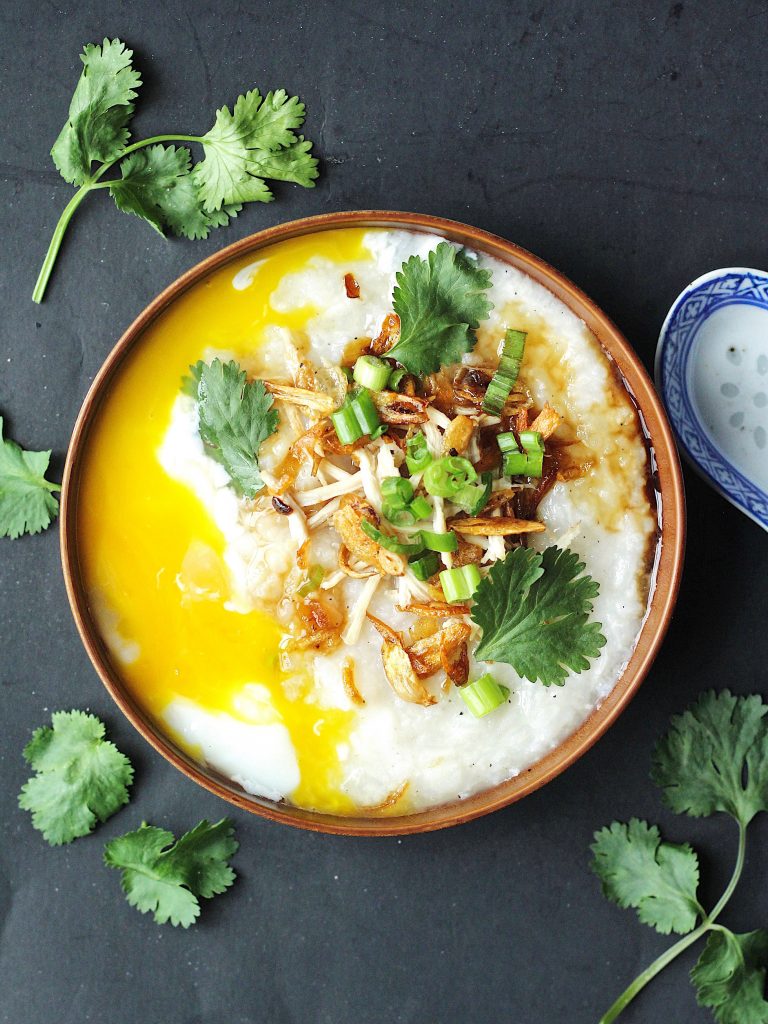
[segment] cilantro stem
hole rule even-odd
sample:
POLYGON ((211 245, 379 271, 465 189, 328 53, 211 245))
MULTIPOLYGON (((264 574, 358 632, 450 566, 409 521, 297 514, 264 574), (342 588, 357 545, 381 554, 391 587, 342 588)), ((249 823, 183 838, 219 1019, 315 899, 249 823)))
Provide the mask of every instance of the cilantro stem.
POLYGON ((92 182, 87 182, 77 190, 65 207, 56 226, 37 279, 32 296, 33 302, 41 303, 66 230, 73 215, 92 188, 92 182))
POLYGON ((102 175, 127 155, 149 145, 166 142, 197 142, 204 145, 205 141, 201 137, 185 135, 161 135, 138 141, 127 147, 118 157, 101 165, 88 181, 81 185, 64 208, 55 228, 32 294, 33 301, 39 305, 42 301, 67 228, 73 215, 88 193, 96 188, 108 187, 108 182, 98 182, 102 175))
POLYGON ((704 917, 700 925, 666 950, 639 975, 633 981, 616 1000, 601 1018, 599 1024, 611 1024, 642 989, 670 963, 689 947, 710 930, 719 929, 721 926, 715 924, 716 919, 725 907, 731 897, 740 878, 744 865, 746 837, 746 825, 739 821, 739 834, 737 858, 732 875, 723 893, 710 914, 704 917))

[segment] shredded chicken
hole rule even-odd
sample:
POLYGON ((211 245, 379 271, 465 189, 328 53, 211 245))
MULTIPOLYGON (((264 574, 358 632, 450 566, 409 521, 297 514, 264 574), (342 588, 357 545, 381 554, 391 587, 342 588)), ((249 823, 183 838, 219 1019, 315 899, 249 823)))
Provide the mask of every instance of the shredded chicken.
POLYGON ((350 552, 346 545, 342 543, 339 547, 338 558, 339 571, 345 576, 353 578, 363 579, 377 574, 377 569, 372 565, 360 562, 357 566, 352 563, 350 552))
POLYGON ((380 575, 375 575, 364 582, 360 593, 348 617, 347 626, 342 635, 342 640, 346 645, 351 646, 357 643, 365 620, 368 607, 381 581, 380 575))

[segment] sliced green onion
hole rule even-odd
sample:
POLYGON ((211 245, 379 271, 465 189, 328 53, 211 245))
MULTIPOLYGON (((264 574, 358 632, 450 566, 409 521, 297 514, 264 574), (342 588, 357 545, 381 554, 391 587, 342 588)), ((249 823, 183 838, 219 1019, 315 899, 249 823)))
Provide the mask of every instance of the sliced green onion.
POLYGON ((355 381, 362 387, 375 391, 382 391, 386 386, 390 376, 390 367, 387 363, 375 356, 369 355, 362 355, 356 360, 353 375, 355 381))
POLYGON ((470 515, 475 517, 486 506, 492 493, 493 477, 492 472, 488 471, 481 474, 479 483, 467 485, 458 492, 451 500, 470 515))
POLYGON ((419 495, 410 503, 409 510, 417 521, 431 516, 433 511, 432 504, 424 497, 419 495))
POLYGON ((352 444, 363 436, 363 431, 357 419, 349 398, 347 398, 340 408, 331 414, 331 419, 339 441, 345 445, 352 444))
POLYGON ((537 431, 524 431, 519 434, 521 444, 524 450, 528 452, 539 451, 544 452, 544 445, 541 433, 537 431))
POLYGON ((416 555, 424 550, 424 546, 420 539, 414 543, 404 543, 389 535, 384 533, 367 520, 363 519, 360 524, 364 532, 373 540, 388 550, 398 554, 411 555, 416 555))
POLYGON ((441 566, 440 560, 435 552, 429 550, 429 552, 409 560, 409 568, 417 580, 424 582, 429 579, 438 572, 441 566))
POLYGON ((383 497, 393 502, 400 502, 399 507, 404 508, 410 503, 413 498, 414 490, 413 485, 410 480, 397 476, 385 477, 381 482, 381 489, 383 497))
POLYGON ((465 486, 477 480, 477 473, 469 460, 460 456, 445 456, 430 463, 425 470, 423 481, 424 486, 428 493, 437 496, 451 498, 465 486))
POLYGON ((365 388, 361 388, 353 394, 351 400, 351 406, 354 411, 356 419, 364 434, 370 434, 376 430, 380 425, 380 419, 375 404, 369 391, 365 388))
POLYGON ((408 470, 411 474, 422 472, 432 461, 432 457, 427 444, 426 438, 423 432, 420 431, 413 436, 407 439, 406 446, 406 463, 408 470))
POLYGON ((407 376, 407 371, 401 367, 397 367, 391 371, 388 382, 388 388, 393 391, 398 391, 401 383, 404 377, 407 376))
POLYGON ((350 383, 353 379, 353 371, 351 367, 347 366, 342 366, 340 369, 347 379, 350 383))
POLYGON ((488 385, 483 403, 483 411, 495 415, 500 414, 517 380, 523 355, 526 337, 526 333, 518 330, 507 330, 498 368, 488 385))
POLYGON ((386 433, 388 428, 386 423, 381 423, 377 428, 370 433, 371 440, 375 440, 382 436, 386 433))
POLYGON ((388 521, 397 526, 411 526, 416 522, 416 518, 410 507, 403 507, 397 503, 385 500, 382 504, 382 514, 388 521))
POLYGON ((458 550, 458 539, 456 535, 453 531, 445 532, 435 532, 427 530, 421 530, 420 533, 425 546, 429 551, 450 553, 458 550))
POLYGON ((449 603, 469 600, 482 579, 477 565, 470 564, 456 568, 443 570, 438 577, 446 600, 449 603))
POLYGON ((480 718, 493 711, 507 700, 510 691, 507 687, 497 683, 491 674, 485 674, 476 680, 458 688, 460 695, 471 712, 474 716, 480 718))
POLYGON ((320 565, 314 565, 309 571, 307 579, 297 591, 300 596, 304 597, 318 589, 325 575, 325 571, 320 565))
POLYGON ((503 471, 507 476, 524 475, 532 477, 541 477, 543 472, 543 464, 544 446, 541 434, 536 431, 524 431, 519 435, 520 445, 513 432, 508 432, 497 435, 497 441, 504 457, 503 464, 503 471))

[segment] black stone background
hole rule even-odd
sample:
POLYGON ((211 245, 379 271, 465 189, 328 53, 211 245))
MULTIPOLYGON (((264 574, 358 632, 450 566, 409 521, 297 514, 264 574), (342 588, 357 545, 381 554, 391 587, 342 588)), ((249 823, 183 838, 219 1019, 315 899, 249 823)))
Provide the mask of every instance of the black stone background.
MULTIPOLYGON (((73 422, 89 383, 116 339, 150 299, 188 267, 235 239, 282 220, 338 209, 388 207, 445 215, 489 229, 522 244, 567 273, 613 317, 650 367, 661 322, 672 300, 689 280, 720 265, 766 266, 766 4, 762 2, 453 2, 145 2, 20 3, 1 3, 0 404, 10 435, 29 448, 54 448, 54 474, 60 473, 73 422), (77 216, 42 307, 29 298, 51 231, 71 192, 47 155, 63 121, 78 72, 80 46, 108 35, 129 40, 144 78, 134 136, 208 130, 215 108, 255 85, 299 92, 309 108, 306 130, 323 162, 316 190, 278 187, 275 205, 252 207, 206 242, 162 241, 142 222, 118 213, 105 193, 90 197, 77 216)), ((712 905, 732 867, 736 832, 728 820, 683 820, 663 810, 648 776, 650 750, 672 714, 709 686, 768 692, 765 658, 766 535, 686 470, 690 523, 686 570, 677 614, 656 665, 628 711, 596 747, 564 775, 518 805, 455 830, 398 840, 327 838, 260 821, 227 806, 178 774, 123 721, 86 660, 65 599, 56 531, 0 545, 1 844, 0 849, 0 1017, 11 1024, 334 1024, 463 1022, 594 1023, 623 987, 669 942, 603 899, 588 867, 591 832, 605 823, 638 815, 660 822, 669 839, 693 842, 702 854, 704 899, 712 905), (50 850, 15 805, 27 772, 19 754, 31 731, 54 709, 74 706, 98 712, 138 769, 132 802, 93 836, 50 850), (160 927, 125 904, 117 875, 100 863, 104 841, 147 820, 177 831, 230 812, 241 842, 235 888, 208 904, 193 930, 160 927)), ((622 1019, 631 1022, 696 1022, 711 1019, 696 1004, 685 973, 695 959, 690 951, 649 987, 622 1019)), ((753 825, 744 881, 723 920, 742 930, 768 925, 766 822, 753 825)))

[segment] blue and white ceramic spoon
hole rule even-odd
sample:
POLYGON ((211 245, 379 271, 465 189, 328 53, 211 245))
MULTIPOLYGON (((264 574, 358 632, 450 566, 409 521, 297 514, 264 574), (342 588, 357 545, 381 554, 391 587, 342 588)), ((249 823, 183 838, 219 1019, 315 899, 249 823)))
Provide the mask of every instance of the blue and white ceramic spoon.
POLYGON ((733 267, 712 271, 693 281, 674 302, 662 327, 656 357, 656 380, 682 451, 696 470, 739 509, 768 531, 768 273, 753 269, 733 267))

